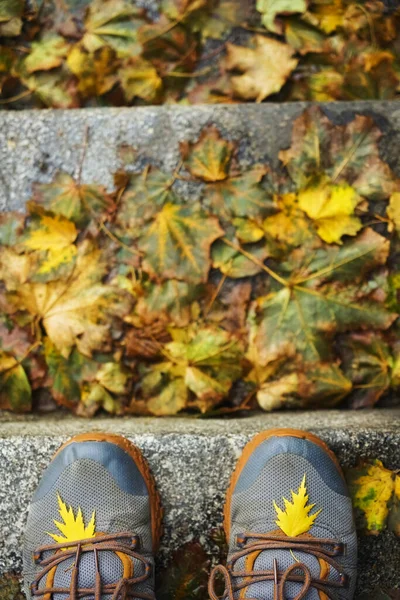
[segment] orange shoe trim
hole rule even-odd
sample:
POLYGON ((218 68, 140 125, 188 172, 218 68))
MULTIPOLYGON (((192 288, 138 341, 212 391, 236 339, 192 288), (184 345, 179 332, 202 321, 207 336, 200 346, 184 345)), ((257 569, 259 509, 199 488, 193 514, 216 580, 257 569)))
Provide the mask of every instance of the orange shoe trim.
POLYGON ((64 448, 73 443, 86 442, 91 441, 112 443, 120 448, 130 456, 134 461, 145 481, 149 496, 150 504, 152 535, 153 547, 153 552, 157 551, 163 531, 163 510, 159 493, 156 487, 155 480, 147 461, 144 457, 140 449, 122 435, 104 433, 100 432, 91 432, 74 436, 60 447, 55 454, 54 459, 64 448))

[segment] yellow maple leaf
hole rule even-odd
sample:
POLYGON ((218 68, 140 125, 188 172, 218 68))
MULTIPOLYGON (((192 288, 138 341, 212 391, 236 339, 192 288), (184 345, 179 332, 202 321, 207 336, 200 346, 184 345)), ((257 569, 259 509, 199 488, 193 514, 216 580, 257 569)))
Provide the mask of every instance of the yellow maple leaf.
POLYGON ((55 525, 62 535, 48 533, 48 535, 54 539, 56 543, 72 542, 95 537, 95 511, 93 511, 91 518, 87 526, 85 526, 82 511, 80 506, 75 516, 72 506, 68 507, 59 494, 57 494, 59 509, 59 513, 63 521, 64 522, 53 521, 55 525))
POLYGON ((18 287, 11 299, 17 306, 26 310, 42 324, 48 336, 63 356, 67 358, 75 343, 81 353, 90 356, 94 349, 105 348, 110 336, 110 326, 112 317, 125 315, 129 311, 130 301, 119 289, 103 283, 102 279, 106 270, 106 265, 100 251, 94 248, 88 243, 84 243, 79 248, 74 271, 67 281, 60 280, 47 283, 26 283, 18 287))
POLYGON ((73 243, 77 236, 77 231, 74 223, 60 216, 51 217, 46 215, 40 215, 39 226, 31 231, 23 244, 27 249, 35 251, 47 251, 46 259, 42 262, 38 273, 44 274, 49 273, 55 269, 63 263, 68 263, 76 256, 76 247, 73 243))
POLYGON ((281 530, 289 537, 296 537, 309 531, 322 509, 318 510, 316 513, 309 515, 310 511, 314 508, 315 504, 308 504, 309 497, 307 493, 306 484, 306 474, 304 476, 297 493, 291 491, 292 497, 292 502, 283 497, 285 508, 283 511, 274 500, 273 504, 278 517, 276 523, 281 530))
POLYGON ((354 210, 359 203, 361 198, 352 187, 346 184, 335 185, 326 182, 322 182, 314 186, 306 188, 298 194, 299 206, 314 222, 317 228, 318 235, 327 243, 336 243, 341 244, 341 238, 345 235, 355 235, 362 226, 361 220, 353 215, 354 210))
POLYGON ((291 73, 297 65, 297 59, 293 58, 294 50, 288 45, 273 39, 258 35, 252 39, 253 49, 226 43, 227 57, 227 70, 239 70, 243 75, 230 77, 235 94, 242 98, 248 100, 255 99, 258 103, 272 94, 277 93, 282 87, 291 73))

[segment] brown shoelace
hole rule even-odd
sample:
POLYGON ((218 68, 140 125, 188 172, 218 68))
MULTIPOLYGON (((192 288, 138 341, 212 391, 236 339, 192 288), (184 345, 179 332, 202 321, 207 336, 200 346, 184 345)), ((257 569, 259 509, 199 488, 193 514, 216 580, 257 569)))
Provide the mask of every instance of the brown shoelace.
POLYGON ((101 600, 102 595, 110 595, 112 600, 125 600, 132 599, 155 600, 155 595, 132 590, 132 587, 148 579, 151 573, 151 563, 137 551, 139 537, 128 533, 117 533, 119 534, 104 535, 73 542, 68 541, 64 543, 41 546, 34 553, 35 562, 41 566, 42 570, 33 581, 31 585, 32 596, 42 598, 48 593, 52 599, 55 594, 68 594, 68 600, 79 600, 88 596, 94 596, 94 600, 101 600), (124 578, 113 584, 102 584, 98 558, 99 552, 107 551, 115 553, 122 553, 138 561, 144 565, 144 573, 140 577, 124 578), (65 561, 71 557, 75 558, 71 571, 70 587, 39 587, 40 583, 49 573, 52 569, 60 567, 65 561), (94 554, 95 586, 91 588, 78 588, 79 564, 81 555, 89 552, 94 554), (49 557, 43 559, 43 553, 52 552, 49 557))
POLYGON ((333 558, 345 554, 345 545, 334 540, 326 539, 317 539, 301 536, 293 538, 268 534, 261 534, 248 532, 237 537, 237 544, 241 549, 233 555, 226 567, 221 565, 215 567, 211 574, 209 582, 209 593, 211 600, 234 600, 234 594, 253 584, 263 582, 273 582, 274 595, 272 600, 286 600, 285 589, 287 583, 291 582, 302 583, 303 587, 293 600, 300 600, 306 597, 307 592, 312 588, 325 593, 328 598, 332 600, 332 588, 345 588, 348 584, 348 578, 342 571, 342 566, 333 558), (278 570, 278 563, 276 559, 273 560, 273 569, 253 571, 235 570, 235 564, 238 560, 255 552, 265 551, 266 550, 289 550, 308 553, 316 558, 326 561, 339 575, 340 579, 336 581, 330 581, 313 577, 308 567, 304 563, 296 562, 291 565, 282 573, 278 570), (215 593, 215 581, 218 574, 222 574, 225 584, 224 594, 220 597, 215 593), (238 579, 242 579, 236 585, 234 581, 238 579))

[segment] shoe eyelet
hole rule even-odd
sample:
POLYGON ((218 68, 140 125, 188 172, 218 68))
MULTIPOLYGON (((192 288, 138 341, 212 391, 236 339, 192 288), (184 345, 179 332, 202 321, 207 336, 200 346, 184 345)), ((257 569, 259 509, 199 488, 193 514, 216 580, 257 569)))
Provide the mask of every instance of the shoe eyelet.
POLYGON ((236 537, 236 546, 240 548, 243 548, 247 540, 246 536, 242 534, 237 534, 236 537))
POLYGON ((145 569, 145 575, 148 577, 150 577, 152 573, 152 565, 150 564, 146 564, 145 569))
POLYGON ((37 564, 41 561, 41 552, 34 552, 33 555, 33 559, 36 565, 37 564))
POLYGON ((342 543, 338 543, 334 545, 333 550, 333 555, 336 556, 342 556, 346 554, 346 544, 342 543))
POLYGON ((340 580, 340 584, 341 582, 342 587, 347 588, 348 588, 350 579, 347 574, 343 573, 341 573, 340 580))
POLYGON ((140 546, 140 536, 138 535, 133 535, 131 539, 131 543, 133 548, 139 548, 140 546))

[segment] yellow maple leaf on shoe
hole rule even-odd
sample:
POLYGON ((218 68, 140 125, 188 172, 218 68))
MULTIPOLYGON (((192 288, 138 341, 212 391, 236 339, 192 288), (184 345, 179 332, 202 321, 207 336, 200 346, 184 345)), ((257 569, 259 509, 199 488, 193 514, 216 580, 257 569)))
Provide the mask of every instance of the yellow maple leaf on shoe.
POLYGON ((273 504, 278 517, 276 523, 281 530, 289 537, 296 537, 309 531, 320 513, 322 509, 318 510, 316 513, 310 514, 311 510, 315 507, 315 504, 308 504, 309 497, 307 493, 306 482, 306 476, 305 474, 297 492, 291 491, 292 497, 292 502, 283 497, 285 509, 283 511, 274 500, 273 504))
POLYGON ((91 518, 88 524, 85 526, 82 510, 79 507, 76 516, 72 507, 67 505, 61 498, 60 494, 57 494, 59 513, 63 522, 53 521, 55 525, 62 535, 48 533, 48 535, 54 539, 56 543, 74 542, 95 537, 95 511, 93 511, 91 518))
POLYGON ((345 235, 355 236, 362 226, 360 219, 353 214, 355 209, 362 199, 353 188, 347 184, 341 184, 337 185, 322 181, 301 191, 298 196, 299 206, 314 222, 318 234, 325 242, 341 244, 341 238, 345 235))

